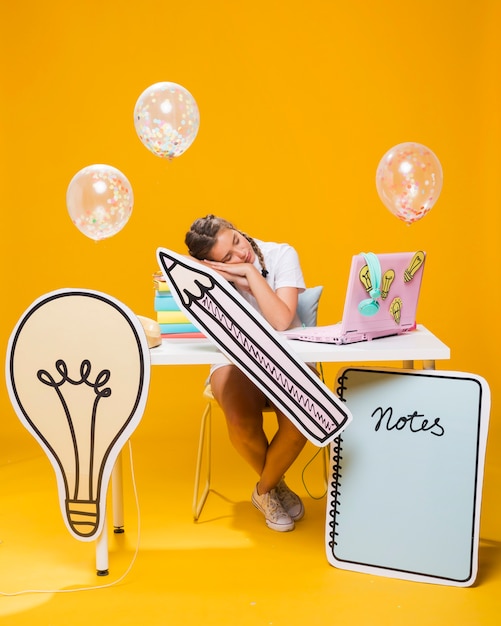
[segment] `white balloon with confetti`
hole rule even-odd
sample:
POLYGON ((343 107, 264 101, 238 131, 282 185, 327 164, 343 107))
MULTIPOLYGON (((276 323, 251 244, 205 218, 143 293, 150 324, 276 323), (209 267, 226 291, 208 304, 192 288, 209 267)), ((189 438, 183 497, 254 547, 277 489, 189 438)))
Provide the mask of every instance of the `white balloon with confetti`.
POLYGON ((67 188, 66 201, 68 212, 73 223, 84 235, 96 241, 111 237, 120 231, 128 221, 132 212, 134 199, 131 184, 123 173, 113 166, 101 164, 93 164, 82 169, 74 175, 67 188))
POLYGON ((136 131, 143 145, 155 155, 161 158, 172 159, 181 155, 190 147, 198 133, 200 120, 198 105, 190 92, 182 86, 172 82, 159 82, 150 86, 141 94, 136 103, 134 111, 134 122, 136 131))
POLYGON ((423 218, 435 204, 442 190, 443 176, 441 164, 434 152, 422 144, 411 142, 399 144, 388 150, 379 163, 376 174, 376 183, 377 191, 382 202, 395 216, 410 225, 423 218))

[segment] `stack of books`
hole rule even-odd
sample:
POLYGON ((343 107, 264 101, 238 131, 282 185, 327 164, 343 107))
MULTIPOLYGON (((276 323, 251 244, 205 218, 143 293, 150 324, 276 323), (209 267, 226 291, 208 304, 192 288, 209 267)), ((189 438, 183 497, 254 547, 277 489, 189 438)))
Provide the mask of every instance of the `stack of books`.
POLYGON ((154 297, 154 309, 156 313, 156 318, 160 327, 161 337, 166 338, 202 338, 206 336, 199 331, 197 327, 192 324, 178 306, 172 294, 168 285, 160 273, 153 274, 155 294, 154 297))

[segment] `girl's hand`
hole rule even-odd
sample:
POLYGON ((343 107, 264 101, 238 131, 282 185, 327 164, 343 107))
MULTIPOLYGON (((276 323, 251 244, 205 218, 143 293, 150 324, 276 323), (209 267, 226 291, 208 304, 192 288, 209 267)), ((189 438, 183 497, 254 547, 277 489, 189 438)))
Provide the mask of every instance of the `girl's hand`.
POLYGON ((251 269, 255 269, 253 265, 249 263, 224 263, 216 261, 206 260, 203 262, 208 265, 213 269, 221 273, 230 274, 234 276, 246 276, 251 269))
POLYGON ((224 263, 207 260, 203 262, 208 265, 227 280, 235 284, 238 288, 248 292, 251 292, 248 278, 249 274, 256 271, 256 269, 251 263, 224 263))
POLYGON ((252 294, 256 300, 263 315, 272 326, 279 331, 286 330, 295 319, 297 306, 298 289, 294 287, 283 287, 274 292, 257 268, 252 263, 224 263, 206 260, 205 263, 241 290, 252 294))

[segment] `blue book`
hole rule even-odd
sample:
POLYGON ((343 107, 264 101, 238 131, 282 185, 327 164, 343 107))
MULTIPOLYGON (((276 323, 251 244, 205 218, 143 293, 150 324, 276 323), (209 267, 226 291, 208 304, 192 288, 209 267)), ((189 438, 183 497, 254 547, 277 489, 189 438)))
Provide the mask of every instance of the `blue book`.
POLYGON ((190 323, 184 324, 159 324, 161 333, 162 334, 188 333, 200 332, 198 328, 194 325, 190 323))
POLYGON ((165 295, 160 296, 155 294, 154 301, 154 311, 179 311, 180 309, 172 295, 165 296, 165 295))

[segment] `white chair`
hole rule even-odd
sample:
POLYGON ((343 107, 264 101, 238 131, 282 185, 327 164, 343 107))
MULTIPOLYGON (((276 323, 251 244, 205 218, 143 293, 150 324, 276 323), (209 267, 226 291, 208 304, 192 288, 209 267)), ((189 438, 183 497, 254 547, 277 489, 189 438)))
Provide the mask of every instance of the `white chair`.
MULTIPOLYGON (((212 394, 210 385, 206 385, 202 395, 208 400, 202 415, 195 475, 194 491, 192 508, 194 520, 198 520, 203 509, 211 489, 212 461, 211 438, 212 416, 213 406, 219 408, 212 394)), ((323 285, 306 289, 299 295, 297 313, 302 323, 306 326, 313 326, 317 325, 318 305, 323 289, 323 285)), ((327 456, 329 448, 325 446, 323 458, 324 475, 327 479, 328 462, 327 456)), ((272 407, 266 407, 263 412, 273 412, 272 407)))

